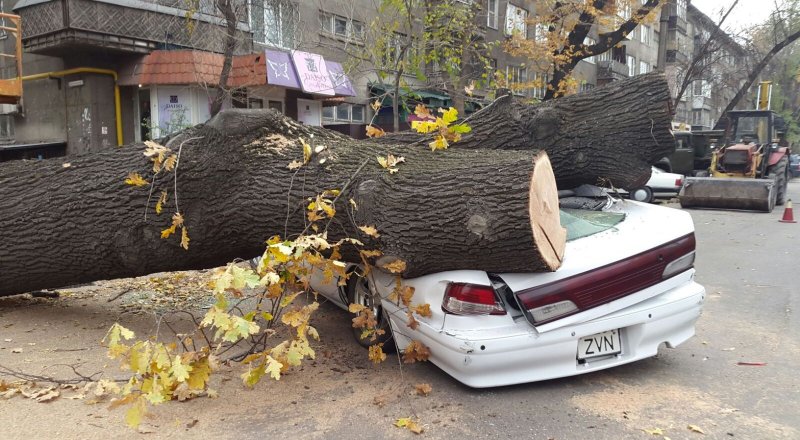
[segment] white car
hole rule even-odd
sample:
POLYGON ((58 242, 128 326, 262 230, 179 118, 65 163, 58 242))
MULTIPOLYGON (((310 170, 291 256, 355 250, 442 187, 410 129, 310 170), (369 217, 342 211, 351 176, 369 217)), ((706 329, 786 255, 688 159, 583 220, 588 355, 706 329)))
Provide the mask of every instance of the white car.
MULTIPOLYGON (((465 270, 436 273, 402 281, 415 288, 413 303, 429 303, 433 315, 427 318, 414 315, 420 324, 414 331, 406 325, 406 311, 387 299, 395 285, 393 276, 376 270, 367 278, 352 276, 346 288, 337 288, 335 283, 322 284, 320 277, 312 283, 319 292, 345 309, 348 303, 360 303, 372 308, 380 318, 379 326, 387 328, 386 318, 391 319, 394 335, 387 334, 401 351, 411 340, 419 340, 431 349, 430 361, 459 381, 471 387, 493 387, 583 374, 632 362, 656 355, 660 346, 675 347, 693 336, 705 295, 705 289, 695 282, 694 260, 695 250, 694 226, 688 212, 625 200, 615 200, 603 212, 574 210, 569 214, 562 213, 562 222, 569 232, 563 265, 554 273, 493 273, 465 270), (370 301, 370 290, 383 298, 379 305, 370 301)), ((370 343, 356 338, 363 346, 370 343)))
POLYGON ((631 190, 629 194, 630 198, 637 201, 648 203, 652 202, 656 198, 667 198, 676 197, 683 184, 684 175, 679 174, 669 173, 653 166, 651 176, 645 186, 631 190))

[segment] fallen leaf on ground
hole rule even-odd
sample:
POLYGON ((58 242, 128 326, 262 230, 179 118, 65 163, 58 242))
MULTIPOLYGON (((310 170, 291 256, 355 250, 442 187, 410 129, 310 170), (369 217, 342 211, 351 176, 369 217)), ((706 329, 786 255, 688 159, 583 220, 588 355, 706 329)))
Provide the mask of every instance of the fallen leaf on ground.
POLYGON ((644 432, 651 435, 658 436, 662 436, 664 435, 664 431, 662 429, 658 428, 655 428, 651 429, 643 429, 644 432))
POLYGON ((702 434, 706 434, 705 433, 701 428, 696 425, 689 424, 687 427, 690 431, 702 434))
POLYGON ((11 353, 21 353, 23 352, 22 348, 16 347, 18 348, 13 348, 11 351, 11 353))
POLYGON ((429 395, 432 390, 432 386, 426 383, 420 383, 415 385, 415 391, 417 395, 420 395, 425 396, 429 395))

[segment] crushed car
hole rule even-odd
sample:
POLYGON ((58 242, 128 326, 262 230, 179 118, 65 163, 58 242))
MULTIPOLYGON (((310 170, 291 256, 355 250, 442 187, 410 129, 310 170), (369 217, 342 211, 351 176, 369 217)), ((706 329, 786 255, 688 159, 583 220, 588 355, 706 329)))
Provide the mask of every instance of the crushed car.
POLYGON ((387 331, 376 340, 362 339, 362 330, 354 329, 356 340, 364 346, 380 343, 402 350, 414 339, 430 347, 430 361, 457 380, 471 387, 492 387, 544 380, 594 372, 655 356, 661 346, 673 348, 692 338, 705 296, 705 288, 695 281, 694 261, 696 244, 692 219, 688 213, 675 209, 611 197, 602 190, 585 191, 561 193, 561 222, 569 234, 562 267, 552 273, 491 273, 467 270, 443 272, 402 280, 403 285, 414 287, 414 303, 429 303, 432 314, 428 317, 414 315, 419 324, 414 330, 406 325, 406 310, 388 298, 396 285, 395 275, 374 270, 364 277, 358 266, 351 265, 352 274, 344 287, 337 286, 337 279, 325 284, 320 276, 311 283, 315 289, 345 310, 351 302, 370 307, 378 318, 378 327, 387 331))

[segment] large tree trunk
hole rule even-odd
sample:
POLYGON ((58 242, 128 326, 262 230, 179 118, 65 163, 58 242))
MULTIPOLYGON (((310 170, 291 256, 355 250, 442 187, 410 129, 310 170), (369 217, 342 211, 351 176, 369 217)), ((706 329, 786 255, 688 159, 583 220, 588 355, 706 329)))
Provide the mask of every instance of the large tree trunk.
MULTIPOLYGON (((406 277, 453 269, 481 269, 489 271, 553 271, 559 266, 564 247, 564 232, 558 223, 558 199, 546 154, 529 151, 430 151, 427 147, 409 148, 361 142, 323 129, 303 126, 272 111, 223 110, 206 125, 184 131, 166 143, 175 150, 182 144, 177 180, 177 197, 191 240, 188 251, 179 247, 177 238, 160 239, 159 232, 169 226, 173 203, 158 217, 153 210, 156 196, 148 203, 149 188, 124 185, 127 173, 153 174, 141 143, 76 157, 39 161, 8 162, 0 165, 0 268, 0 296, 109 278, 141 275, 158 271, 218 266, 234 259, 259 255, 271 234, 295 236, 305 229, 307 199, 328 189, 343 189, 329 234, 331 240, 350 235, 384 251, 379 264, 398 258, 407 261, 406 277), (299 137, 327 148, 296 172, 286 168, 291 161, 304 157, 299 137), (391 153, 406 157, 395 175, 380 166, 375 157, 391 153), (376 226, 381 236, 374 241, 355 228, 362 225, 376 226), (350 198, 359 206, 353 211, 350 198)), ((172 174, 155 181, 154 195, 163 189, 172 192, 172 174)))
POLYGON ((172 172, 155 180, 152 199, 148 199, 149 187, 129 187, 122 182, 131 171, 150 177, 152 170, 141 143, 80 156, 40 161, 19 161, 0 164, 0 295, 161 271, 210 267, 260 254, 268 237, 276 233, 291 238, 305 230, 307 199, 329 189, 342 189, 329 237, 355 237, 384 252, 378 264, 398 258, 407 261, 406 277, 457 269, 512 272, 548 271, 557 269, 563 256, 565 234, 558 221, 558 201, 548 155, 563 186, 606 179, 617 185, 641 181, 649 176, 649 164, 671 151, 666 85, 660 77, 648 76, 630 82, 641 87, 618 87, 558 100, 538 108, 503 99, 470 119, 474 132, 446 151, 431 152, 423 139, 408 133, 393 134, 394 141, 359 141, 319 128, 304 126, 271 111, 228 110, 206 123, 178 134, 165 143, 181 155, 177 175, 177 198, 192 241, 187 251, 179 247, 177 238, 160 239, 160 231, 170 226, 169 215, 175 211, 172 172), (302 138, 323 149, 299 170, 289 170, 286 165, 303 157, 302 138), (376 157, 391 154, 406 157, 393 175, 379 165, 376 157), (156 217, 153 208, 162 189, 171 192, 165 214, 156 217), (381 236, 373 241, 356 228, 363 225, 376 226, 381 236), (359 207, 352 210, 351 197, 359 207))
MULTIPOLYGON (((570 96, 536 105, 527 104, 509 97, 500 98, 487 108, 470 116, 466 121, 474 129, 458 143, 453 145, 452 149, 492 149, 515 150, 544 149, 550 156, 559 188, 570 188, 585 183, 610 185, 628 189, 643 185, 649 178, 652 165, 673 152, 675 144, 671 131, 672 112, 669 105, 670 91, 662 73, 651 73, 611 84, 588 93, 570 96)), ((424 144, 430 139, 411 131, 386 135, 378 142, 389 144, 424 144)))

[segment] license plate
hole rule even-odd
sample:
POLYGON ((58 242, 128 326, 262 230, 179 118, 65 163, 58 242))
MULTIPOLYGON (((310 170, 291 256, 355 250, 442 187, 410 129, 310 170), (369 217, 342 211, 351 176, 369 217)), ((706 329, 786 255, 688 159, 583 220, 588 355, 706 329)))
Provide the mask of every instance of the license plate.
POLYGON ((583 360, 601 356, 606 356, 621 353, 622 348, 618 329, 609 331, 583 337, 579 339, 577 357, 579 360, 583 360))

